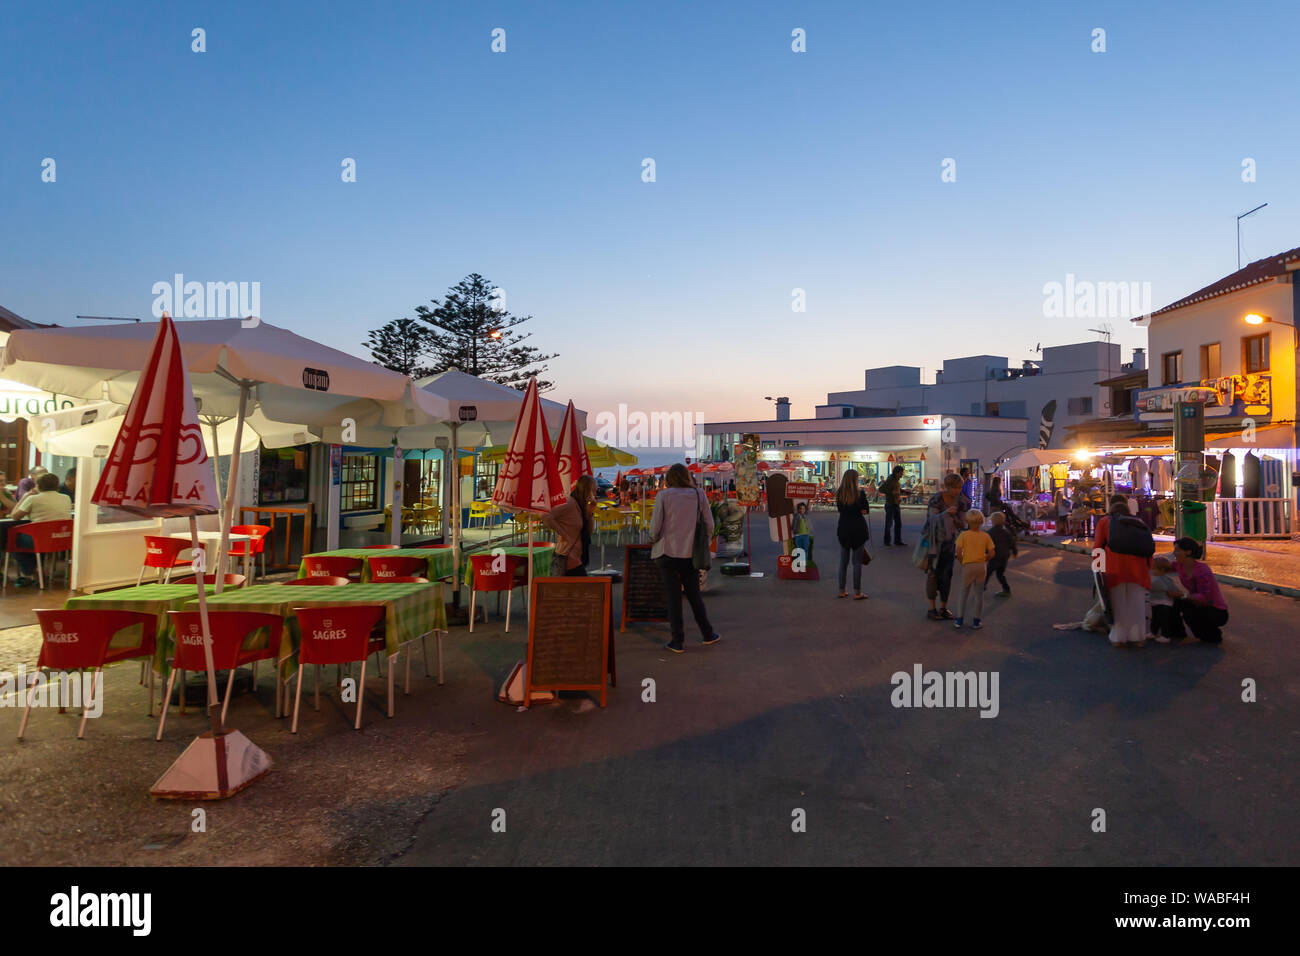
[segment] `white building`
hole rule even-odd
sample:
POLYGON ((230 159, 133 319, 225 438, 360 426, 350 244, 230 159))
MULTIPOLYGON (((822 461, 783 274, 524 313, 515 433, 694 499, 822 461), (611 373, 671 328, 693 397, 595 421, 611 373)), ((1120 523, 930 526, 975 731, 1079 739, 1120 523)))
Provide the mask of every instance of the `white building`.
POLYGON ((1041 360, 1025 360, 1013 368, 1004 356, 979 355, 945 360, 933 383, 922 383, 920 367, 892 366, 865 370, 864 389, 829 393, 827 403, 816 407, 817 418, 855 418, 888 415, 964 415, 1022 419, 1026 421, 1020 447, 1039 447, 1039 426, 1050 404, 1054 426, 1049 447, 1063 447, 1066 426, 1097 418, 1104 410, 1110 393, 1098 383, 1132 369, 1145 367, 1144 350, 1136 349, 1131 363, 1122 363, 1119 345, 1105 342, 1088 342, 1043 348, 1041 360))

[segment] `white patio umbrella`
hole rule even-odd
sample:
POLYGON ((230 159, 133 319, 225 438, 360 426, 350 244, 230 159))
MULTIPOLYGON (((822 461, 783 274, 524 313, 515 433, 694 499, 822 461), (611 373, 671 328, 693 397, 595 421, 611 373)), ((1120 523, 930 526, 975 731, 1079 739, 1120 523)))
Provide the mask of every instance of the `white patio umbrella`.
POLYGON ((1031 468, 1060 463, 1069 460, 1068 452, 1062 449, 1039 449, 1035 448, 1022 451, 998 467, 1003 470, 1014 470, 1031 468))
MULTIPOLYGON (((378 424, 399 424, 410 405, 410 378, 251 317, 247 319, 191 320, 174 323, 193 394, 204 416, 235 421, 231 447, 243 448, 244 423, 251 410, 260 409, 268 421, 320 428, 347 419, 374 418, 378 424)), ((137 323, 124 325, 22 330, 11 332, 0 363, 0 377, 71 396, 128 404, 147 360, 159 323, 137 323)), ((239 456, 232 459, 222 518, 222 539, 217 561, 226 555, 235 504, 239 456)))
MULTIPOLYGON (((358 422, 355 439, 361 445, 376 447, 392 444, 401 449, 421 449, 447 446, 448 454, 444 456, 444 486, 446 525, 453 548, 453 590, 458 590, 461 548, 459 481, 454 450, 460 446, 490 445, 492 434, 504 439, 513 433, 526 393, 455 369, 414 381, 411 406, 400 409, 400 423, 385 424, 381 419, 385 411, 377 409, 368 420, 358 422)), ((542 398, 539 404, 548 429, 559 430, 565 415, 567 405, 542 398)), ((394 502, 393 543, 400 543, 400 502, 394 502)), ((343 430, 335 426, 322 430, 323 441, 340 442, 343 430)), ((580 432, 586 429, 587 412, 575 409, 575 421, 580 432)), ((390 423, 395 413, 387 412, 390 423)))

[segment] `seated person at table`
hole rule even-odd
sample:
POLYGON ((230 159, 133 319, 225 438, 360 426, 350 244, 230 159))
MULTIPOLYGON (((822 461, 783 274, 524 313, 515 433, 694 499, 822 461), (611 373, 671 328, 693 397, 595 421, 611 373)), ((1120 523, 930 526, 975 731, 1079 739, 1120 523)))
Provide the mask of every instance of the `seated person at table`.
POLYGON ((60 493, 65 494, 75 505, 75 495, 76 469, 72 468, 66 473, 64 481, 59 489, 60 493))
MULTIPOLYGON (((59 491, 60 484, 56 475, 45 473, 37 479, 37 489, 24 497, 13 510, 12 517, 17 518, 30 518, 32 523, 70 518, 72 507, 71 499, 59 491)), ((36 570, 37 555, 17 552, 14 556, 18 563, 20 575, 16 582, 20 587, 34 583, 33 575, 36 570)), ((31 548, 34 542, 30 535, 18 534, 18 545, 31 548)))

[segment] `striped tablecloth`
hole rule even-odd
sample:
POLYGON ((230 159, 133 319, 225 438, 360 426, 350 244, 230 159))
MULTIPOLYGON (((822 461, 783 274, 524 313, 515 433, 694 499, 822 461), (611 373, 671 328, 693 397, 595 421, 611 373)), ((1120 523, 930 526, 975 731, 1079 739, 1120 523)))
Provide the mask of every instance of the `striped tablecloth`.
MULTIPOLYGON (((285 621, 280 656, 283 660, 296 650, 299 642, 298 623, 292 609, 296 607, 327 607, 348 604, 372 604, 385 606, 386 651, 389 656, 396 654, 400 644, 412 641, 433 630, 446 630, 447 624, 441 584, 353 584, 339 587, 309 586, 261 585, 226 591, 207 600, 210 613, 232 610, 259 612, 280 615, 285 621)), ((198 601, 196 597, 186 605, 187 609, 197 609, 198 601)))
MULTIPOLYGON (((426 577, 432 582, 442 577, 451 575, 453 566, 452 548, 426 549, 422 548, 378 549, 363 549, 340 549, 313 553, 304 557, 322 557, 331 556, 357 558, 362 561, 361 582, 368 583, 371 579, 370 558, 407 557, 422 559, 426 562, 427 570, 422 576, 426 577)), ((300 565, 297 577, 301 578, 306 577, 306 564, 305 559, 300 565)))
MULTIPOLYGON (((122 610, 156 614, 157 618, 156 652, 153 661, 153 671, 166 675, 171 656, 173 635, 167 610, 183 610, 190 601, 197 607, 197 589, 195 583, 185 584, 150 584, 72 597, 65 602, 65 609, 122 610)), ((138 645, 139 635, 134 627, 124 630, 115 636, 111 646, 116 647, 138 645)), ((213 594, 216 585, 204 585, 208 595, 213 594)))
MULTIPOLYGON (((551 542, 536 542, 533 547, 534 576, 549 576, 552 556, 555 544, 551 542)), ((498 548, 508 556, 517 556, 526 558, 530 549, 524 545, 498 548)), ((463 575, 464 586, 472 586, 472 563, 467 555, 463 575)), ((473 556, 490 555, 497 551, 497 547, 483 549, 475 552, 473 556)))

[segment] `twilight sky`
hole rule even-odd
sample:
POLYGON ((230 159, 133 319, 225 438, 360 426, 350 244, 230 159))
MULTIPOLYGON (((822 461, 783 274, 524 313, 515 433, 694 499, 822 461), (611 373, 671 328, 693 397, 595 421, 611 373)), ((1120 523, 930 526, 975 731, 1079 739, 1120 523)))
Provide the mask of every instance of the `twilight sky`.
POLYGON ((511 312, 534 315, 535 343, 562 356, 551 363, 555 397, 587 408, 700 411, 708 421, 771 417, 764 395, 789 394, 801 418, 830 391, 860 387, 865 366, 912 363, 932 372, 945 356, 987 353, 1034 358, 1033 348, 1095 337, 1088 330, 1108 321, 1126 350, 1145 341, 1124 316, 1045 317, 1043 285, 1064 280, 1149 283, 1154 309, 1236 269, 1235 216, 1265 201, 1270 205, 1243 223, 1243 262, 1300 245, 1300 129, 1294 121, 1294 6, 1282 3, 900 4, 756 3, 7 3, 0 19, 0 193, 4 218, 0 303, 34 321, 71 324, 76 313, 149 316, 159 280, 260 282, 263 319, 360 355, 366 330, 405 316, 475 270, 504 287, 511 312), (206 53, 191 51, 193 28, 206 30, 206 53), (505 29, 506 52, 492 53, 493 29, 505 29), (1092 52, 1094 28, 1105 29, 1105 53, 1092 52), (806 52, 792 52, 794 29, 806 31, 806 52), (356 182, 340 178, 346 158, 356 160, 356 182), (792 312, 793 289, 805 293, 806 312, 792 312), (55 160, 55 182, 42 182, 44 159, 55 160), (644 158, 654 159, 655 182, 642 181, 644 158), (942 181, 945 159, 955 160, 955 181, 942 181), (1244 160, 1253 159, 1256 182, 1243 182, 1244 160))

